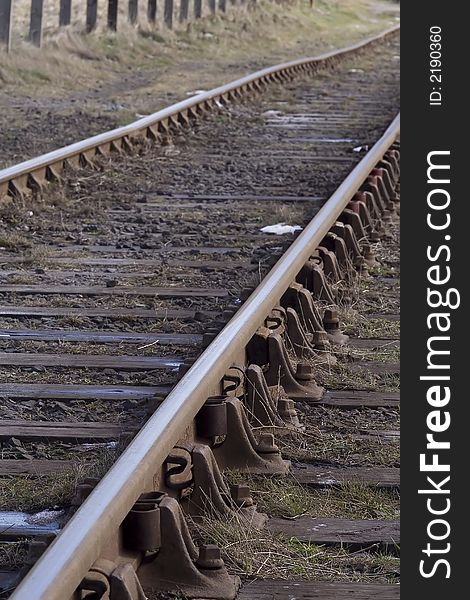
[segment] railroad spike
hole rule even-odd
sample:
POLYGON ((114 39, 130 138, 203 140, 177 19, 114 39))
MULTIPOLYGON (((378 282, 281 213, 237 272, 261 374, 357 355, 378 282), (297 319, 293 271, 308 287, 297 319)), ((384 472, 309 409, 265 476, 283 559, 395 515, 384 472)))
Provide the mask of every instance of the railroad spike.
POLYGON ((269 366, 265 373, 266 382, 270 386, 281 385, 289 398, 296 400, 316 401, 321 399, 325 391, 322 387, 318 386, 312 378, 309 380, 308 384, 304 385, 299 382, 296 377, 296 372, 288 356, 281 337, 276 334, 272 334, 267 338, 267 342, 269 357, 269 366))
POLYGON ((363 251, 356 237, 352 226, 338 221, 332 228, 332 229, 341 241, 342 251, 346 248, 347 259, 347 263, 349 266, 349 272, 351 276, 347 283, 352 283, 352 274, 358 272, 366 274, 367 273, 366 264, 363 255, 363 251))
POLYGON ((341 330, 339 324, 339 319, 335 310, 327 309, 324 314, 323 320, 323 324, 330 340, 334 343, 338 345, 343 345, 347 343, 349 339, 349 336, 344 334, 341 330))
MULTIPOLYGON (((331 249, 322 245, 317 248, 317 250, 322 262, 323 271, 328 281, 332 284, 337 284, 343 280, 343 274, 346 274, 347 268, 347 256, 346 252, 341 253, 341 247, 338 251, 334 238, 331 239, 333 243, 331 249)), ((333 235, 329 232, 326 237, 330 238, 333 235)))
POLYGON ((249 365, 246 370, 246 377, 247 383, 243 401, 247 415, 251 425, 256 428, 262 427, 266 431, 270 429, 288 428, 289 429, 302 429, 293 401, 286 396, 285 392, 281 386, 269 387, 264 376, 263 370, 257 365, 249 365))
POLYGON ((369 210, 367 203, 367 197, 365 192, 357 192, 352 199, 348 204, 348 208, 357 214, 359 217, 365 232, 365 240, 368 241, 370 240, 370 235, 373 231, 374 227, 373 219, 369 210))
POLYGON ((146 596, 143 590, 133 566, 129 563, 125 563, 118 565, 110 560, 102 559, 98 559, 93 565, 79 587, 80 591, 90 591, 94 592, 94 597, 105 600, 146 600, 146 596))
POLYGON ((281 335, 285 332, 286 312, 284 308, 280 306, 275 306, 272 310, 268 316, 265 320, 264 325, 268 329, 272 332, 277 333, 281 335))
POLYGON ((196 417, 196 432, 198 437, 209 439, 216 438, 227 435, 227 411, 225 401, 227 396, 215 396, 208 398, 197 414, 196 417))
MULTIPOLYGON (((336 300, 333 292, 327 281, 326 276, 322 268, 317 263, 310 260, 306 262, 297 277, 297 282, 301 284, 307 290, 319 301, 323 301, 329 304, 335 304, 336 300)), ((320 323, 318 325, 318 329, 322 329, 320 323)))
POLYGON ((246 473, 271 474, 284 474, 290 469, 290 462, 283 460, 279 450, 271 438, 267 438, 270 434, 260 433, 257 441, 254 435, 242 402, 235 398, 227 398, 226 402, 227 410, 227 435, 224 442, 212 449, 220 469, 223 470, 228 469, 240 471, 246 473))
POLYGON ((328 280, 332 283, 340 283, 344 281, 351 283, 355 274, 355 270, 353 265, 343 238, 339 236, 331 230, 327 235, 322 244, 326 241, 329 241, 332 248, 328 249, 323 246, 319 246, 318 250, 323 262, 323 270, 328 280))
POLYGON ((191 450, 193 479, 192 483, 193 491, 180 502, 184 512, 194 518, 208 516, 222 519, 237 519, 243 524, 259 529, 267 523, 267 515, 258 512, 256 505, 251 497, 247 486, 229 486, 224 479, 210 446, 202 444, 195 444, 191 450))
POLYGON ((229 575, 223 562, 220 557, 220 552, 216 546, 198 548, 194 543, 180 506, 174 498, 164 497, 159 505, 161 516, 161 536, 162 544, 160 550, 155 556, 153 560, 148 560, 142 564, 138 570, 138 575, 143 587, 147 590, 154 592, 173 592, 177 590, 188 598, 202 598, 222 600, 233 600, 236 596, 240 583, 239 577, 229 575), (209 565, 209 558, 213 559, 209 565))
MULTIPOLYGON (((305 301, 306 293, 311 301, 312 300, 310 290, 303 285, 302 281, 291 284, 284 294, 281 299, 281 304, 286 308, 291 307, 297 312, 302 321, 305 331, 312 334, 315 331, 322 329, 321 318, 319 313, 313 302, 309 303, 305 301)), ((301 271, 298 278, 304 280, 306 275, 301 271)))
POLYGON ((379 267, 381 263, 376 259, 370 244, 365 244, 362 248, 364 260, 368 267, 372 268, 377 267, 379 267))
POLYGON ((141 585, 133 566, 129 563, 125 563, 117 566, 110 575, 110 600, 146 600, 147 598, 141 585))
POLYGON ((351 226, 353 230, 359 245, 367 241, 367 234, 363 224, 362 220, 358 211, 355 211, 352 207, 344 209, 340 216, 338 217, 338 221, 351 226))
MULTIPOLYGON (((297 312, 292 308, 288 308, 286 312, 287 314, 287 340, 298 359, 306 359, 313 360, 318 366, 322 365, 330 367, 335 365, 337 361, 336 357, 330 351, 330 346, 323 344, 319 337, 315 338, 315 334, 309 334, 305 331, 299 316, 297 312)), ((318 336, 321 333, 317 332, 318 336)))

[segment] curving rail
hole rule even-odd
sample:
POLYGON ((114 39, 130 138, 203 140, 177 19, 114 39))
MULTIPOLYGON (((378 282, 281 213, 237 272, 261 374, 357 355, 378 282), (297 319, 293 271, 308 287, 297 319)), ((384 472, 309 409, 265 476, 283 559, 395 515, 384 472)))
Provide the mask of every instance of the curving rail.
POLYGON ((187 124, 208 110, 216 108, 221 104, 242 97, 247 93, 259 91, 270 82, 279 82, 303 73, 310 74, 320 68, 330 65, 349 54, 359 51, 399 31, 399 25, 385 31, 378 35, 340 50, 329 52, 313 58, 300 59, 267 68, 230 83, 187 99, 129 124, 45 154, 4 169, 0 171, 0 201, 4 196, 21 194, 29 188, 35 189, 40 188, 49 181, 59 179, 66 165, 74 167, 92 162, 94 156, 124 151, 130 147, 133 140, 142 139, 157 140, 171 129, 187 124))

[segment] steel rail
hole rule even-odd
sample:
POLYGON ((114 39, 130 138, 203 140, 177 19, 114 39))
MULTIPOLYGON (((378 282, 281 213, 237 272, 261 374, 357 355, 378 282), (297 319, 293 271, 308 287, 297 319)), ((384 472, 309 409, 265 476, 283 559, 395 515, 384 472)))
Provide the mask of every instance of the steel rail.
POLYGON ((152 489, 152 481, 155 473, 206 400, 209 390, 218 384, 240 350, 244 348, 266 317, 282 296, 360 186, 397 137, 400 130, 400 115, 397 116, 381 138, 342 183, 243 305, 170 393, 121 456, 32 569, 12 596, 12 600, 63 600, 69 598, 100 553, 112 530, 123 521, 140 494, 145 490, 152 489))
POLYGON ((286 74, 295 74, 315 66, 320 66, 329 61, 357 51, 383 39, 399 30, 399 26, 394 26, 377 35, 339 50, 328 52, 315 57, 299 59, 269 67, 232 82, 213 89, 182 101, 126 125, 83 140, 4 169, 0 170, 0 200, 3 188, 5 196, 12 191, 8 189, 10 183, 36 173, 42 173, 43 177, 47 176, 46 171, 48 167, 97 150, 101 147, 106 147, 121 140, 143 135, 147 136, 147 130, 182 114, 190 112, 212 101, 227 99, 237 91, 249 90, 253 84, 261 82, 266 83, 277 75, 286 74))

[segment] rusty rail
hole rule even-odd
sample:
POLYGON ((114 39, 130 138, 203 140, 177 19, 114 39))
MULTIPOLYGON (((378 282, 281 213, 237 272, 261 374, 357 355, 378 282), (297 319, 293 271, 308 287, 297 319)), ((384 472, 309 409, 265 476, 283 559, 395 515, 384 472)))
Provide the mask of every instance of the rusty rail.
POLYGON ((87 571, 98 557, 111 529, 122 522, 143 490, 151 484, 157 466, 163 462, 190 422, 207 399, 208 391, 216 385, 230 366, 235 355, 247 344, 254 333, 293 281, 304 264, 372 170, 399 135, 400 119, 398 115, 383 136, 344 181, 255 291, 176 386, 67 525, 63 532, 44 554, 12 596, 13 600, 63 600, 70 597, 87 571))
POLYGON ((96 155, 108 154, 112 152, 125 150, 131 144, 133 139, 144 138, 158 140, 160 135, 173 128, 181 126, 205 111, 217 108, 218 104, 237 99, 246 93, 261 90, 261 86, 273 82, 281 82, 286 78, 303 73, 311 73, 319 68, 327 66, 349 54, 356 52, 382 40, 399 30, 397 26, 385 31, 378 35, 338 51, 329 52, 316 57, 296 60, 267 68, 225 85, 187 99, 129 124, 89 138, 7 168, 0 170, 0 200, 5 196, 12 196, 24 193, 29 188, 41 188, 46 182, 59 178, 67 163, 72 166, 90 163, 96 155))
MULTIPOLYGON (((307 262, 356 193, 361 187, 399 135, 400 119, 399 114, 381 138, 353 170, 253 293, 183 377, 73 516, 57 539, 52 543, 11 596, 12 600, 64 600, 75 597, 75 591, 104 550, 142 493, 154 488, 155 475, 207 399, 220 384, 221 379, 247 345, 307 262)), ((43 170, 45 176, 50 164, 67 161, 69 157, 80 156, 121 140, 143 134, 147 137, 156 125, 172 119, 178 122, 178 117, 212 102, 232 99, 238 91, 257 88, 254 84, 309 70, 345 54, 362 48, 394 32, 395 28, 381 35, 337 53, 327 53, 318 58, 296 61, 268 69, 175 105, 129 125, 51 153, 0 172, 0 185, 7 184, 9 194, 22 189, 14 182, 43 170)))

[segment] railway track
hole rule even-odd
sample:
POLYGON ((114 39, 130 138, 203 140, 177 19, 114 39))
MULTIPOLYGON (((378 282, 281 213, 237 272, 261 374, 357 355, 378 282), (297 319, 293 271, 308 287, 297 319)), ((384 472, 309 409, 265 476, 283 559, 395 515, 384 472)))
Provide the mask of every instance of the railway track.
MULTIPOLYGON (((345 436, 359 450, 366 439, 375 449, 397 444, 395 423, 398 394, 381 384, 374 390, 365 383, 364 371, 392 381, 398 371, 395 363, 356 359, 350 370, 361 373, 357 387, 345 385, 343 361, 352 359, 345 347, 378 356, 384 348, 395 347, 396 227, 399 192, 399 147, 397 34, 393 30, 370 42, 312 60, 282 65, 188 100, 127 126, 0 172, 2 270, 0 288, 0 371, 3 510, 0 514, 0 543, 13 568, 0 574, 0 582, 7 594, 25 577, 11 598, 86 598, 137 599, 171 593, 200 598, 235 598, 239 583, 230 564, 228 572, 202 525, 207 519, 237 522, 242 529, 265 531, 315 547, 344 546, 349 551, 395 553, 399 539, 396 519, 323 519, 318 527, 311 515, 288 520, 258 511, 244 482, 251 478, 256 489, 272 479, 293 486, 293 495, 309 488, 345 488, 354 484, 392 494, 399 485, 396 464, 364 462, 345 467, 335 449, 327 459, 310 454, 301 441, 318 435, 318 418, 341 420, 344 413, 354 414, 358 425, 345 436), (347 342, 336 315, 347 314, 364 281, 373 288, 376 310, 365 314, 371 335, 347 342), (283 236, 264 233, 263 227, 284 222, 304 229, 283 236), (385 312, 390 333, 377 333, 377 323, 385 312), (199 555, 186 525, 202 545, 199 555), (373 252, 383 259, 378 271, 373 252), (14 547, 21 558, 10 558, 14 547)), ((396 597, 397 586, 367 579, 365 583, 314 583, 313 558, 302 578, 274 583, 275 577, 242 588, 240 598, 289 598, 293 590, 307 598, 316 596, 396 597)))

